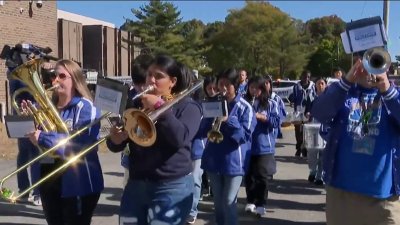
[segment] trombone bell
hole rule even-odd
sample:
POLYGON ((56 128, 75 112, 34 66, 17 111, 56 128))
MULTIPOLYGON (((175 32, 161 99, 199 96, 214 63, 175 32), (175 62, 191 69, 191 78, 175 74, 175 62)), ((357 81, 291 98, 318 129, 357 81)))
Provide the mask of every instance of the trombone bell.
POLYGON ((373 74, 375 75, 385 73, 389 68, 391 64, 391 59, 390 55, 385 49, 380 47, 375 47, 377 48, 372 48, 366 51, 363 56, 362 62, 364 67, 367 71, 369 74, 373 74))
POLYGON ((141 110, 137 109, 127 109, 124 113, 123 118, 124 124, 124 128, 127 132, 130 139, 137 144, 144 147, 148 147, 154 144, 156 140, 157 135, 156 130, 154 123, 151 119, 146 113, 141 110))

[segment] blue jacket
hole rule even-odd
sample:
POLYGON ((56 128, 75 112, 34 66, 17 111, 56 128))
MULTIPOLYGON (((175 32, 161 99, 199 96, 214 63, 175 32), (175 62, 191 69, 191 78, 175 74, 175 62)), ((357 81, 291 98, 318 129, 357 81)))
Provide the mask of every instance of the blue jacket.
POLYGON ((265 123, 258 120, 252 136, 252 144, 251 151, 252 155, 256 155, 271 154, 275 153, 275 144, 277 136, 277 129, 280 125, 280 117, 278 108, 277 103, 273 100, 269 99, 268 109, 261 109, 257 100, 253 107, 255 112, 257 112, 266 115, 268 119, 265 123))
POLYGON ((299 82, 295 85, 293 87, 293 92, 291 101, 293 101, 294 105, 294 111, 296 111, 300 110, 299 107, 303 107, 303 112, 306 105, 306 100, 308 97, 312 97, 316 96, 314 83, 310 81, 309 85, 304 89, 301 84, 301 82, 299 82))
MULTIPOLYGON (((63 172, 62 179, 62 197, 84 196, 95 193, 99 193, 103 190, 104 186, 102 171, 97 152, 98 148, 96 147, 63 172)), ((68 105, 60 113, 60 115, 72 133, 94 121, 95 119, 100 117, 100 111, 94 107, 91 101, 81 97, 74 97, 68 105)), ((63 159, 68 159, 69 157, 77 154, 87 146, 97 141, 99 136, 100 126, 100 122, 67 143, 64 147, 58 149, 54 152, 63 159)), ((53 147, 62 139, 66 137, 66 134, 54 132, 41 132, 38 142, 39 146, 47 149, 53 147)))
POLYGON ((108 138, 107 143, 108 148, 114 152, 122 152, 128 143, 130 151, 129 158, 129 171, 130 179, 137 180, 147 180, 160 182, 174 180, 182 177, 192 172, 191 147, 192 141, 199 128, 201 117, 201 107, 191 97, 185 97, 159 116, 155 125, 157 136, 155 143, 151 146, 147 147, 143 147, 136 144, 128 138, 128 139, 119 145, 114 144, 108 138))
MULTIPOLYGON (((208 142, 203 153, 201 168, 209 172, 222 174, 225 175, 239 176, 244 175, 249 163, 250 155, 251 139, 256 123, 255 115, 251 105, 238 94, 233 101, 228 104, 228 111, 229 115, 227 120, 221 124, 220 130, 224 137, 223 141, 219 144, 208 142)), ((203 137, 206 137, 207 132, 211 130, 212 118, 208 118, 206 124, 203 128, 202 133, 203 137)))
POLYGON ((201 121, 199 129, 196 135, 193 140, 192 144, 192 148, 191 155, 192 160, 196 160, 201 159, 207 142, 207 137, 203 137, 205 136, 202 134, 206 128, 205 126, 207 126, 208 122, 207 118, 203 118, 201 121))
MULTIPOLYGON (((333 178, 336 164, 336 154, 340 142, 339 138, 342 134, 343 130, 347 129, 349 116, 351 105, 350 103, 352 99, 357 98, 357 87, 342 78, 339 82, 334 82, 326 89, 324 93, 314 100, 311 112, 316 119, 329 128, 328 134, 322 137, 327 140, 324 156, 324 169, 325 173, 324 180, 329 186, 333 178)), ((399 140, 400 116, 400 104, 399 93, 397 89, 391 86, 387 92, 381 94, 380 99, 382 102, 381 120, 390 120, 389 130, 382 131, 392 136, 393 143, 392 144, 393 148, 386 151, 391 152, 393 160, 392 162, 393 166, 393 181, 395 193, 398 195, 400 194, 400 144, 399 140)))
POLYGON ((280 123, 286 118, 287 114, 285 107, 285 105, 281 97, 274 92, 272 92, 271 97, 271 99, 275 101, 277 104, 278 109, 280 117, 280 123))

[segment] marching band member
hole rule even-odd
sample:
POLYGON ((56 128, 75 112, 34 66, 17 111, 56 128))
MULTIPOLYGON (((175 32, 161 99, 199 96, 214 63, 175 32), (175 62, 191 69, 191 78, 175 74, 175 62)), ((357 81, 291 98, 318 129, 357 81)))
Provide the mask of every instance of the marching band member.
MULTIPOLYGON (((201 108, 194 100, 187 96, 163 113, 157 120, 156 126, 157 138, 154 144, 148 147, 139 146, 129 139, 126 131, 119 130, 115 127, 111 127, 111 135, 107 143, 109 149, 114 152, 121 152, 128 143, 131 150, 129 157, 129 165, 130 175, 128 183, 125 187, 121 201, 120 218, 120 225, 136 223, 140 225, 155 224, 172 224, 176 225, 185 223, 191 209, 193 200, 193 184, 191 152, 191 143, 199 127, 201 118, 201 108)), ((159 55, 152 62, 147 72, 146 85, 155 87, 152 94, 144 94, 141 98, 143 109, 156 110, 168 101, 175 95, 186 89, 192 82, 193 76, 187 67, 177 62, 169 56, 159 55)))
MULTIPOLYGON (((219 92, 225 92, 225 97, 228 104, 228 111, 229 115, 220 119, 221 123, 220 130, 224 137, 221 143, 212 143, 209 139, 203 154, 201 167, 206 171, 210 179, 215 208, 216 224, 221 225, 237 225, 238 223, 236 204, 237 200, 237 195, 250 158, 250 146, 251 136, 255 126, 255 115, 251 106, 237 91, 239 83, 239 75, 235 69, 227 69, 218 75, 217 80, 217 84, 219 92)), ((212 119, 208 119, 208 122, 207 131, 211 129, 212 119)))
POLYGON ((268 196, 268 177, 276 172, 276 164, 274 156, 275 152, 275 143, 277 136, 277 132, 276 131, 280 124, 280 117, 277 103, 271 99, 270 93, 265 84, 267 82, 264 77, 252 77, 248 83, 249 87, 246 95, 246 99, 251 102, 256 116, 257 122, 256 126, 252 135, 251 150, 251 155, 249 168, 245 176, 245 181, 247 200, 245 211, 255 213, 259 216, 266 214, 266 203, 268 196))
POLYGON ((393 224, 400 224, 400 203, 399 199, 400 191, 400 166, 399 162, 400 154, 400 144, 399 140, 400 130, 400 101, 398 89, 390 84, 386 73, 371 75, 365 70, 359 58, 349 72, 338 82, 332 83, 322 95, 315 99, 311 111, 312 115, 323 124, 327 124, 330 128, 324 155, 324 180, 326 184, 326 212, 327 224, 331 225, 376 224, 384 225, 393 224), (376 82, 370 80, 372 76, 376 77, 376 82))
MULTIPOLYGON (((297 84, 293 86, 293 92, 291 102, 293 102, 294 112, 296 112, 300 113, 300 115, 304 113, 305 103, 308 96, 315 96, 315 93, 314 84, 310 79, 312 74, 308 71, 303 71, 301 75, 301 80, 297 84)), ((304 157, 308 156, 307 155, 307 149, 303 148, 302 149, 303 142, 303 138, 302 123, 300 124, 295 124, 296 150, 295 156, 299 156, 301 155, 304 157)))
MULTIPOLYGON (((308 150, 307 158, 308 164, 310 170, 308 178, 308 181, 317 185, 323 185, 322 174, 323 171, 322 166, 322 161, 323 151, 324 149, 311 148, 306 150, 308 150)), ((309 122, 319 123, 313 117, 310 112, 312 105, 315 100, 316 99, 309 96, 306 100, 305 112, 305 116, 309 122)), ((321 77, 320 77, 315 80, 316 96, 317 97, 321 95, 325 90, 327 84, 326 80, 321 77)))
MULTIPOLYGON (((201 169, 201 160, 202 156, 207 140, 207 138, 201 136, 201 132, 202 128, 206 124, 207 120, 203 118, 198 133, 195 137, 192 144, 192 154, 193 166, 194 188, 192 209, 191 210, 187 222, 189 224, 194 224, 196 220, 198 212, 197 206, 201 197, 202 185, 203 169, 201 169)), ((214 99, 217 94, 216 87, 216 78, 213 76, 209 76, 204 79, 203 90, 205 97, 206 95, 206 100, 214 99)), ((204 177, 207 179, 207 176, 204 177)))
MULTIPOLYGON (((46 181, 40 186, 40 190, 44 214, 49 225, 89 225, 95 208, 99 199, 100 194, 104 187, 102 171, 97 153, 97 149, 92 150, 70 167, 46 181)), ((92 98, 81 69, 78 64, 70 60, 62 60, 57 62, 55 67, 56 75, 53 79, 53 85, 60 85, 54 90, 53 100, 62 118, 70 130, 77 130, 89 124, 100 116, 100 111, 93 107, 92 98)), ((41 163, 41 176, 43 177, 61 165, 70 157, 77 154, 87 146, 96 142, 98 138, 100 128, 100 124, 96 124, 89 129, 70 141, 65 146, 58 149, 55 152, 58 158, 49 158, 41 163)), ((46 132, 39 130, 27 135, 33 144, 47 149, 52 147, 68 135, 55 132, 46 132)), ((26 107, 26 101, 22 107, 26 107)))
POLYGON ((277 138, 283 138, 282 132, 281 131, 281 127, 282 121, 286 118, 287 114, 285 106, 285 104, 280 96, 273 91, 272 81, 272 77, 268 75, 266 77, 266 86, 267 90, 270 94, 270 98, 276 102, 277 104, 280 117, 280 124, 277 129, 278 133, 277 138))

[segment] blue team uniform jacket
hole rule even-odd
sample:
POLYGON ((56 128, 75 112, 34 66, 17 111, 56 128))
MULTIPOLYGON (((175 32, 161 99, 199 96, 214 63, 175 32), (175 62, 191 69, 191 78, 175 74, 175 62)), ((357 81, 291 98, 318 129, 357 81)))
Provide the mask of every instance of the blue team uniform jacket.
MULTIPOLYGON (((248 166, 250 155, 251 139, 256 123, 255 114, 250 104, 238 94, 233 101, 228 104, 228 109, 229 115, 227 121, 223 122, 220 129, 224 137, 223 141, 219 144, 208 142, 203 153, 201 168, 209 172, 225 175, 238 176, 244 175, 248 166)), ((203 137, 206 137, 207 132, 210 130, 213 119, 209 118, 203 128, 202 133, 203 137)))
MULTIPOLYGON (((102 192, 104 185, 102 171, 97 152, 98 148, 96 147, 63 172, 62 179, 62 197, 84 196, 90 194, 102 192)), ((66 108, 60 112, 60 116, 71 130, 71 133, 87 125, 100 116, 100 111, 95 108, 90 100, 80 97, 74 97, 66 108)), ((77 154, 87 146, 97 141, 99 136, 100 126, 100 122, 67 143, 64 147, 58 149, 54 152, 63 159, 67 159, 71 156, 77 154)), ((39 137, 38 144, 43 148, 47 149, 53 147, 61 140, 66 137, 66 134, 54 132, 46 132, 42 131, 39 137)))
MULTIPOLYGON (((357 87, 344 79, 342 79, 338 82, 332 83, 322 95, 315 99, 310 113, 328 129, 324 132, 319 132, 324 134, 323 138, 327 140, 327 144, 325 150, 323 163, 325 172, 324 180, 329 186, 331 183, 335 172, 336 160, 339 144, 339 138, 342 134, 343 130, 349 127, 350 124, 347 121, 350 117, 352 109, 351 103, 352 99, 357 98, 357 87)), ((392 167, 394 192, 398 195, 400 195, 400 146, 399 138, 400 118, 400 103, 399 92, 395 87, 391 86, 387 92, 381 94, 379 93, 382 104, 381 121, 390 121, 388 130, 381 130, 388 135, 393 136, 389 139, 393 140, 392 149, 386 149, 392 156, 392 167)))

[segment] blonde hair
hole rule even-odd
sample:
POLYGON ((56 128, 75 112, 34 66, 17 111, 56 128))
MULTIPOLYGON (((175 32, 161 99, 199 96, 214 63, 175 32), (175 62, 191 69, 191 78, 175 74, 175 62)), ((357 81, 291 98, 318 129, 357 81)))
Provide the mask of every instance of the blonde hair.
POLYGON ((56 67, 60 66, 64 67, 66 71, 70 74, 75 88, 76 94, 80 96, 90 100, 93 101, 93 98, 90 91, 87 86, 86 79, 83 74, 83 72, 80 66, 75 62, 71 60, 65 59, 61 59, 63 60, 59 60, 56 64, 56 67))

